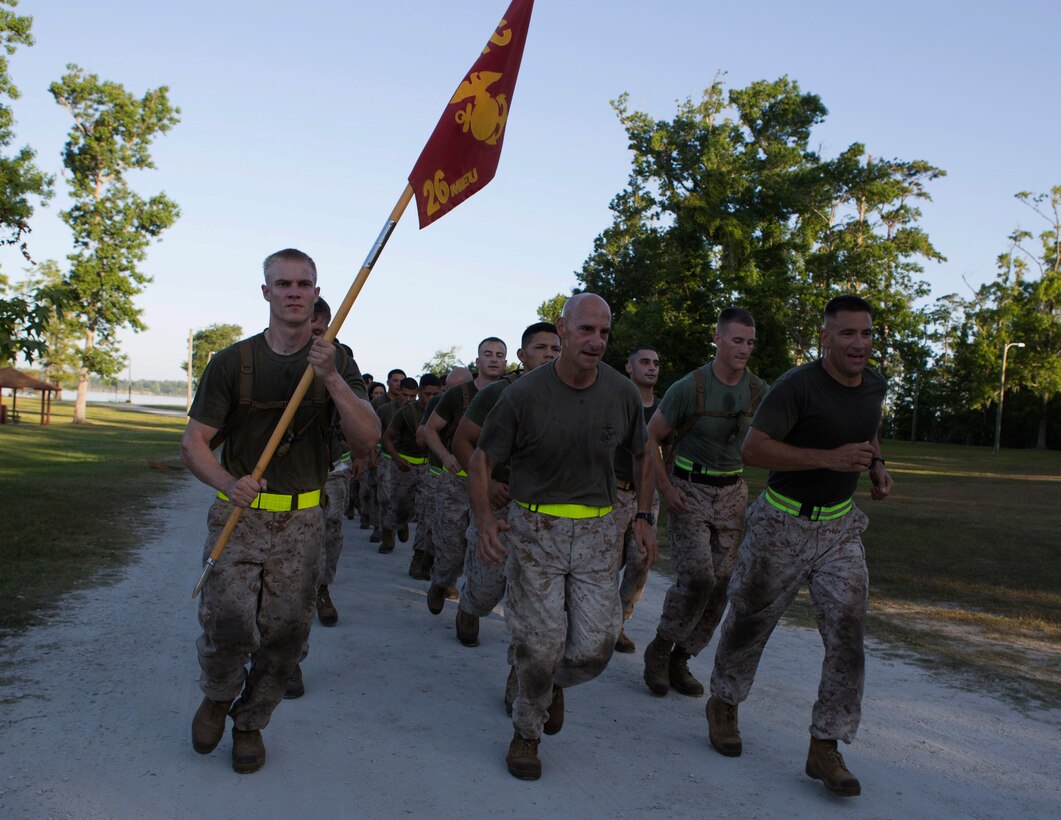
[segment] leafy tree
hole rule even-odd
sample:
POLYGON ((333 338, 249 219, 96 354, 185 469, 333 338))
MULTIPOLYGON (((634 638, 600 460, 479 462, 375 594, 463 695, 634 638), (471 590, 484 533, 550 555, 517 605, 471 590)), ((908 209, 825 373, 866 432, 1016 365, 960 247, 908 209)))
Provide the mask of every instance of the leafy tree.
MULTIPOLYGON (((17 245, 26 258, 30 258, 25 237, 30 231, 29 220, 33 212, 32 200, 39 199, 43 204, 52 196, 52 177, 41 172, 34 163, 35 155, 33 150, 25 146, 9 154, 7 150, 15 139, 13 111, 7 101, 20 98, 20 92, 11 79, 8 69, 8 57, 14 54, 18 46, 31 46, 34 42, 31 32, 32 17, 18 15, 13 11, 19 0, 0 0, 0 245, 17 245)), ((44 289, 9 294, 8 282, 5 278, 0 281, 0 362, 13 363, 20 354, 30 361, 45 353, 44 331, 50 314, 55 308, 56 292, 44 289)))
POLYGON ((540 304, 537 309, 537 315, 539 320, 555 324, 556 323, 569 296, 558 292, 555 296, 551 297, 540 304))
POLYGON ((822 307, 829 298, 842 292, 859 292, 875 305, 885 341, 882 358, 922 328, 910 303, 928 289, 915 279, 918 257, 941 258, 918 227, 916 201, 928 197, 924 184, 944 173, 925 162, 874 161, 857 142, 834 160, 824 160, 810 148, 811 131, 828 113, 818 96, 802 92, 794 81, 784 77, 727 92, 717 79, 698 102, 681 103, 672 121, 658 120, 629 109, 626 94, 613 103, 634 155, 627 187, 612 200, 613 222, 597 239, 577 278, 587 289, 603 296, 612 306, 614 321, 609 356, 616 364, 624 351, 651 342, 662 355, 665 385, 710 357, 711 338, 719 311, 732 304, 743 306, 756 316, 759 343, 753 367, 771 379, 792 365, 816 356, 822 307))
POLYGON ((115 377, 125 365, 116 345, 115 335, 123 326, 143 331, 142 311, 133 300, 152 279, 140 270, 150 243, 179 218, 179 207, 161 192, 146 200, 130 188, 126 177, 130 171, 154 168, 149 149, 155 137, 170 130, 179 120, 179 110, 170 104, 166 86, 147 91, 139 100, 115 82, 104 81, 72 64, 64 76, 49 87, 56 102, 66 108, 74 120, 63 154, 74 205, 60 215, 72 230, 75 252, 68 257, 71 266, 65 280, 69 303, 68 314, 78 322, 83 333, 77 397, 73 419, 76 424, 85 422, 89 375, 94 372, 106 380, 115 377))
POLYGON ((22 347, 21 353, 31 362, 36 359, 41 366, 44 378, 49 381, 63 381, 64 376, 74 371, 77 361, 71 340, 74 329, 62 312, 62 302, 65 292, 62 273, 58 264, 53 260, 46 260, 27 270, 27 275, 13 292, 14 296, 9 302, 20 300, 29 307, 22 319, 25 330, 4 337, 11 340, 18 339, 22 347), (32 318, 32 324, 26 322, 26 318, 32 318))
POLYGON ((453 346, 448 349, 442 349, 436 350, 432 358, 422 365, 422 370, 425 374, 429 372, 440 377, 447 373, 454 368, 461 366, 458 354, 459 346, 453 346))
MULTIPOLYGON (((239 341, 243 335, 242 326, 234 324, 212 324, 206 328, 196 331, 192 338, 192 368, 193 390, 197 389, 199 381, 208 362, 213 354, 239 341)), ((180 369, 186 371, 188 366, 187 360, 180 362, 180 369)))

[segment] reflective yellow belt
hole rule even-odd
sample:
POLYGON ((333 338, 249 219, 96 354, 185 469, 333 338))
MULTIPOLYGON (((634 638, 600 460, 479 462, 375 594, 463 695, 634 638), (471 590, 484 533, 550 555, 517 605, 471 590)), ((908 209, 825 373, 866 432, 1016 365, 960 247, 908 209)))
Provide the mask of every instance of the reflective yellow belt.
POLYGON ((608 515, 614 509, 611 505, 600 507, 575 504, 531 504, 516 500, 517 504, 531 511, 551 516, 575 519, 596 518, 608 515))
MULTIPOLYGON (((273 512, 284 512, 307 509, 320 506, 321 496, 321 490, 315 490, 295 495, 264 493, 259 493, 250 507, 256 509, 260 509, 273 512)), ((217 498, 227 501, 231 501, 224 493, 218 491, 217 498)))
POLYGON ((415 465, 420 465, 428 463, 428 457, 417 457, 404 454, 399 452, 399 456, 408 463, 415 465))
POLYGON ((800 502, 780 494, 768 487, 765 492, 766 501, 775 508, 795 517, 806 517, 813 521, 827 521, 841 518, 853 509, 853 500, 850 498, 837 504, 817 506, 800 502))
POLYGON ((719 471, 711 470, 687 458, 679 456, 674 461, 676 467, 689 472, 703 475, 722 476, 740 475, 743 471, 742 469, 727 471, 719 471))
MULTIPOLYGON (((433 475, 438 476, 445 474, 454 475, 457 477, 463 478, 467 477, 468 473, 462 469, 458 473, 454 474, 443 468, 434 465, 430 465, 429 470, 433 475)), ((426 463, 427 459, 424 460, 426 463)))

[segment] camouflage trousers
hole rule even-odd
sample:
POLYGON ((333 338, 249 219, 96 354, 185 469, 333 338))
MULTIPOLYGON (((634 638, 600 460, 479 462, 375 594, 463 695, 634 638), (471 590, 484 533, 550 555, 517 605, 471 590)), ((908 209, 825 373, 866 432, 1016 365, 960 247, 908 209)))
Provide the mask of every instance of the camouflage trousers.
POLYGON ((724 487, 697 484, 672 476, 673 485, 685 498, 686 512, 667 516, 671 562, 677 578, 667 592, 657 631, 664 639, 672 641, 691 655, 697 655, 709 643, 726 607, 728 582, 735 566, 744 526, 748 489, 743 479, 724 487))
MULTIPOLYGON (((471 512, 466 532, 467 550, 463 569, 465 580, 460 593, 459 608, 469 614, 485 617, 498 605, 504 596, 506 587, 506 560, 495 566, 484 564, 477 555, 477 535, 473 513, 471 512)), ((493 513, 499 521, 508 519, 508 511, 512 504, 492 509, 493 513)))
MULTIPOLYGON (((244 694, 231 710, 236 728, 247 731, 264 728, 284 694, 295 665, 303 654, 314 612, 323 555, 324 517, 322 508, 318 507, 278 514, 254 509, 245 510, 203 588, 198 611, 203 633, 196 642, 201 669, 200 686, 206 697, 223 702, 244 694)), ((204 564, 226 522, 233 506, 217 499, 208 512, 208 534, 204 552, 204 564)))
POLYGON ((384 459, 390 465, 387 472, 389 504, 383 512, 382 526, 386 529, 395 530, 414 521, 416 509, 416 498, 422 475, 427 469, 421 465, 409 465, 410 469, 404 473, 395 462, 389 459, 384 459))
MULTIPOLYGON (((649 576, 650 568, 642 559, 634 534, 634 522, 637 509, 636 491, 618 489, 617 494, 617 503, 612 514, 616 521, 623 557, 622 579, 619 590, 624 622, 632 616, 635 605, 641 598, 649 576)), ((654 496, 652 510, 654 517, 659 511, 658 496, 654 496)))
POLYGON ((553 682, 564 688, 588 681, 602 672, 612 655, 622 622, 617 580, 620 551, 616 542, 616 524, 611 515, 602 518, 570 519, 535 513, 513 503, 509 515, 510 531, 502 537, 508 549, 506 620, 511 639, 511 653, 518 680, 518 692, 513 709, 513 725, 525 739, 539 738, 551 702, 553 682))
POLYGON ((414 540, 414 551, 422 551, 434 556, 433 532, 435 519, 437 515, 438 491, 439 478, 429 464, 422 474, 416 500, 417 514, 417 528, 414 540))
POLYGON ((372 517, 375 504, 375 478, 374 471, 366 468, 358 480, 358 504, 361 515, 367 516, 370 522, 375 523, 372 517))
POLYGON ((392 460, 383 456, 381 451, 376 471, 377 497, 377 515, 373 522, 374 526, 384 527, 389 517, 393 516, 391 508, 391 502, 393 483, 393 473, 398 471, 392 460))
POLYGON ((330 472, 324 486, 325 499, 324 567, 320 583, 328 586, 334 582, 338 562, 343 546, 343 519, 347 504, 347 495, 349 491, 349 471, 345 462, 341 469, 330 472))
POLYGON ((447 588, 455 584, 462 572, 467 545, 466 536, 469 521, 470 505, 465 478, 443 471, 437 478, 436 513, 431 532, 435 558, 431 573, 431 582, 447 588))
POLYGON ((368 468, 363 476, 363 481, 366 486, 368 495, 368 504, 367 508, 372 526, 375 527, 380 527, 381 516, 379 492, 379 464, 368 468))
POLYGON ((814 704, 810 732, 815 738, 853 741, 859 724, 864 683, 864 619, 868 605, 868 576, 861 536, 869 520, 857 507, 841 518, 830 521, 813 521, 804 517, 794 517, 771 506, 762 495, 748 510, 746 533, 730 585, 730 609, 722 628, 711 680, 711 693, 731 705, 747 699, 760 658, 771 633, 805 581, 809 587, 814 616, 825 648, 817 700, 814 704))

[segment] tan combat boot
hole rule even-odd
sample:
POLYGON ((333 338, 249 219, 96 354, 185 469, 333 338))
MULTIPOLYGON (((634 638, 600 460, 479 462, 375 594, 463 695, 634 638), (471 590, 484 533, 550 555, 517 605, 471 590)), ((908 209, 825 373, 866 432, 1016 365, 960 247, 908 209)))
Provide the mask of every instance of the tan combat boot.
POLYGON ((256 772, 264 765, 266 753, 260 730, 241 731, 233 727, 232 765, 235 772, 243 774, 256 772))
POLYGON ((201 754, 208 754, 215 749, 223 735, 227 717, 232 701, 215 701, 205 696, 193 717, 192 728, 192 742, 194 750, 201 754))
POLYGON ((805 771, 808 776, 822 781, 828 790, 842 796, 859 796, 861 791, 859 781, 846 767, 844 760, 838 749, 836 740, 825 740, 811 737, 805 771))
POLYGON ((673 647, 673 643, 657 635, 646 648, 644 655, 644 679, 648 687, 654 694, 662 696, 667 694, 671 680, 669 670, 670 659, 673 647))
POLYGON ((337 610, 330 598, 329 590, 327 585, 320 585, 318 591, 316 603, 317 612, 320 623, 324 626, 330 627, 336 625, 339 618, 337 610))
POLYGON ((479 632, 479 616, 471 613, 467 613, 459 607, 457 609, 455 626, 458 639, 464 646, 473 647, 479 644, 478 636, 479 632))
POLYGON ((709 738, 712 745, 715 749, 725 756, 736 757, 740 756, 742 751, 742 743, 738 723, 738 707, 727 703, 713 696, 708 699, 706 707, 706 713, 709 729, 709 738))
POLYGON ((443 609, 447 595, 447 588, 438 584, 432 583, 428 590, 426 597, 428 610, 433 614, 437 615, 441 613, 443 609))
POLYGON ((624 630, 621 630, 615 644, 615 651, 626 654, 633 654, 636 650, 636 644, 626 635, 624 630))
POLYGON ((681 694, 692 697, 701 697, 704 693, 704 686, 691 673, 688 668, 689 654, 682 648, 675 646, 671 653, 669 661, 669 681, 671 686, 681 694))
POLYGON ((506 757, 506 761, 509 772, 515 777, 525 780, 538 780, 541 775, 541 763, 538 756, 539 739, 524 739, 517 730, 514 734, 506 757))
POLYGON ((395 531, 390 529, 383 529, 381 541, 378 551, 382 554, 388 554, 394 551, 395 545, 395 531))

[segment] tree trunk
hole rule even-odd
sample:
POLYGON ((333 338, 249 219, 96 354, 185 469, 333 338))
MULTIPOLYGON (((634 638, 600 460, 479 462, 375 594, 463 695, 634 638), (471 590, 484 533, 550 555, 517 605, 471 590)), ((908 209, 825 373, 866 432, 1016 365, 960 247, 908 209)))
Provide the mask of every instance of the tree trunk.
POLYGON ((87 422, 86 410, 89 381, 89 372, 87 367, 82 366, 79 370, 79 378, 73 418, 71 423, 78 424, 82 424, 87 422))
POLYGON ((1039 425, 1035 449, 1046 449, 1047 422, 1048 416, 1047 410, 1048 408, 1048 399, 1044 394, 1042 401, 1039 425))

